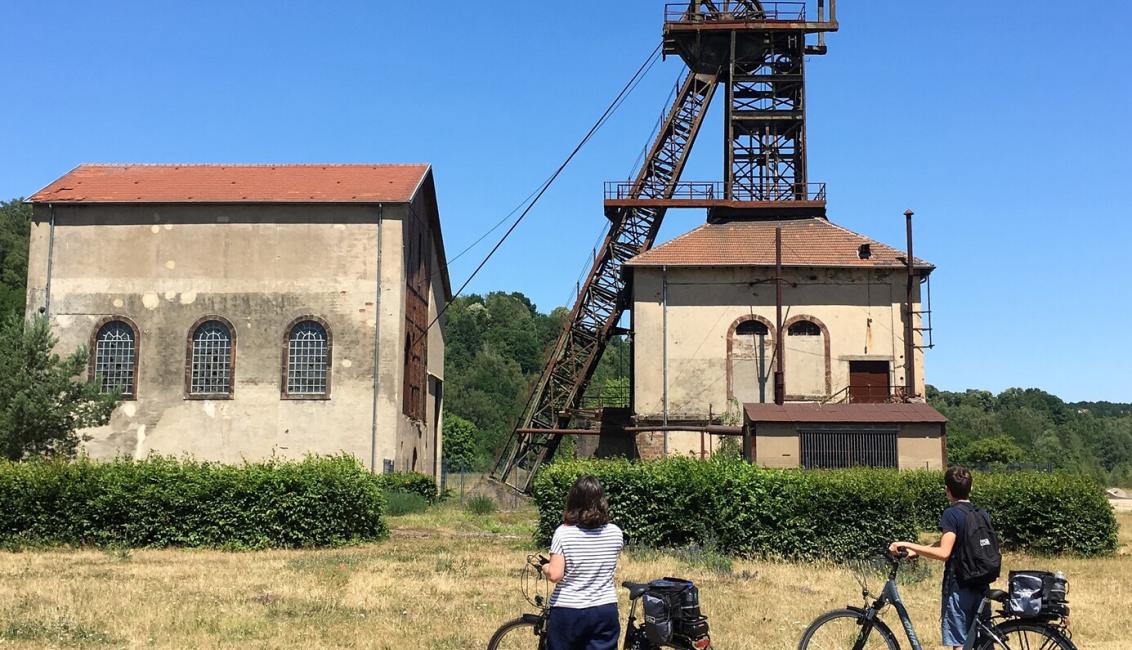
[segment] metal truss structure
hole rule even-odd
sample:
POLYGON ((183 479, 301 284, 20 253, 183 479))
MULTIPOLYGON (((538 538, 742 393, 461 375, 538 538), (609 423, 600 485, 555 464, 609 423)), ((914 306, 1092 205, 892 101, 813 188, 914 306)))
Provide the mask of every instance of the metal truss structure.
POLYGON ((806 2, 781 2, 693 0, 665 6, 664 55, 679 55, 690 68, 634 181, 606 190, 605 211, 612 224, 546 365, 529 398, 521 420, 496 463, 492 476, 522 492, 529 492, 539 467, 553 456, 564 434, 568 434, 585 390, 611 336, 624 332, 617 327, 631 299, 622 270, 624 263, 652 247, 667 208, 700 206, 722 210, 820 210, 824 213, 824 186, 816 189, 807 184, 805 152, 804 54, 824 53, 824 32, 837 30, 834 0, 830 0, 830 19, 825 18, 825 0, 818 0, 818 21, 806 22, 806 2), (680 183, 681 174, 718 85, 726 87, 724 180, 721 187, 716 183, 680 183), (807 45, 807 34, 819 34, 818 45, 807 45))

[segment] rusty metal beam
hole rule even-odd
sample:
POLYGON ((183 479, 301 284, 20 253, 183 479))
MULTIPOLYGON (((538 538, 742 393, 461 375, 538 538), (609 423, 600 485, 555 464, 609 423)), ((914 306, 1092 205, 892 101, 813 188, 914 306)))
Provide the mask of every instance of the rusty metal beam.
MULTIPOLYGON (((652 247, 666 210, 662 207, 626 207, 616 215, 544 370, 529 399, 522 418, 492 472, 494 477, 524 492, 529 492, 534 475, 543 462, 553 455, 561 440, 561 435, 550 433, 524 433, 529 430, 549 431, 569 428, 570 412, 577 408, 603 351, 629 303, 628 287, 621 271, 623 263, 652 247)), ((643 165, 636 177, 630 195, 632 199, 669 199, 683 171, 689 151, 696 138, 717 85, 718 75, 690 72, 685 78, 643 165)))

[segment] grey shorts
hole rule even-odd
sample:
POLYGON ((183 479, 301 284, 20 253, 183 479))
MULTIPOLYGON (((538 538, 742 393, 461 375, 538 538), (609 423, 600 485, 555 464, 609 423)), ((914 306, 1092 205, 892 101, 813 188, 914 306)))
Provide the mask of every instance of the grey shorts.
POLYGON ((945 580, 943 591, 941 611, 941 633, 944 646, 962 646, 966 641, 969 630, 977 614, 978 607, 983 597, 984 590, 980 589, 973 590, 962 587, 953 580, 945 580))

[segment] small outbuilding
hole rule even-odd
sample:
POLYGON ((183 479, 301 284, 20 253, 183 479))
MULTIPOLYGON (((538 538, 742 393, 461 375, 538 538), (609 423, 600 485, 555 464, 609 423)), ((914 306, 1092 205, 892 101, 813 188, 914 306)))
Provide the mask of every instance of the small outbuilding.
POLYGON ((765 467, 840 468, 862 466, 908 469, 940 469, 946 466, 946 418, 927 403, 850 403, 832 404, 788 402, 780 405, 771 403, 749 403, 744 405, 744 457, 765 467))

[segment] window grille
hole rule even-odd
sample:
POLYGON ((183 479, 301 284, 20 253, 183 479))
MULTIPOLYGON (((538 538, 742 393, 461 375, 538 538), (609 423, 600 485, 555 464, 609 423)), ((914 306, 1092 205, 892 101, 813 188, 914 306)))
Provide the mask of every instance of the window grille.
POLYGON ((121 321, 111 321, 103 326, 97 333, 95 347, 94 374, 99 384, 100 392, 104 394, 115 393, 132 398, 135 394, 136 343, 133 329, 127 324, 121 321))
POLYGON ((192 344, 190 393, 194 395, 229 395, 232 390, 232 336, 228 327, 220 321, 211 320, 202 324, 194 331, 192 344))
POLYGON ((304 321, 297 324, 291 329, 288 339, 286 393, 292 396, 323 396, 327 394, 329 357, 329 340, 326 328, 314 321, 304 321))
POLYGON ((748 320, 739 324, 736 328, 736 335, 766 335, 770 332, 765 324, 756 320, 748 320))
POLYGON ((895 431, 871 431, 853 430, 851 431, 806 431, 801 433, 802 467, 809 469, 846 468, 859 466, 897 468, 897 435, 895 431))
POLYGON ((820 327, 811 321, 805 320, 801 320, 791 325, 788 329, 788 336, 821 336, 822 334, 820 327))

